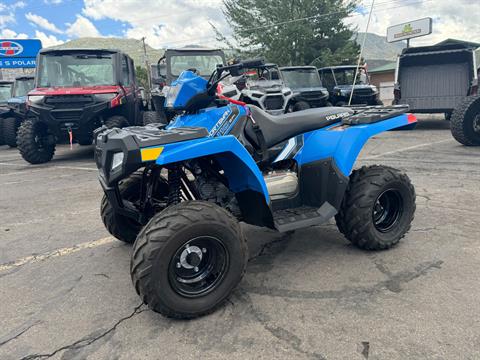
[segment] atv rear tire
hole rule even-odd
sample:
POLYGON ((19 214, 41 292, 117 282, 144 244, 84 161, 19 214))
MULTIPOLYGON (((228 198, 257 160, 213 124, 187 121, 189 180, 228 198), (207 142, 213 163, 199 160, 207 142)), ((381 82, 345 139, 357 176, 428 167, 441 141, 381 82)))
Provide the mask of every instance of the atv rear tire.
POLYGON ((150 124, 159 123, 164 124, 167 122, 164 114, 154 111, 145 111, 143 114, 143 125, 145 126, 150 124))
POLYGON ((18 130, 17 139, 17 145, 23 159, 32 164, 39 164, 49 162, 52 158, 55 152, 55 143, 51 143, 45 140, 50 136, 47 125, 41 122, 35 122, 31 120, 24 120, 21 124, 18 130))
POLYGON ((142 299, 151 309, 168 317, 188 319, 208 314, 220 306, 242 279, 245 271, 248 257, 247 243, 238 222, 229 212, 214 204, 203 201, 189 201, 172 206, 154 216, 141 232, 134 245, 131 260, 131 276, 135 289, 142 299))
POLYGON ((450 124, 452 136, 460 143, 467 146, 480 146, 480 96, 472 96, 466 98, 452 113, 450 124))
POLYGON ((293 107, 293 111, 295 112, 305 110, 310 108, 310 106, 307 102, 303 101, 298 101, 293 107))
POLYGON ((113 128, 120 128, 127 127, 130 125, 129 124, 126 118, 122 116, 116 115, 109 117, 105 122, 105 126, 110 129, 113 128))
POLYGON ((19 125, 19 120, 18 120, 14 117, 8 117, 3 119, 2 130, 3 130, 4 142, 7 145, 13 148, 17 146, 17 133, 20 123, 19 125))
POLYGON ((370 166, 355 170, 350 177, 350 181, 339 212, 335 217, 339 231, 344 234, 347 239, 359 248, 369 250, 384 250, 396 245, 405 235, 409 230, 414 217, 416 207, 415 202, 416 197, 414 188, 407 175, 395 169, 384 166, 370 166))
MULTIPOLYGON (((133 243, 141 229, 142 225, 129 218, 119 214, 116 212, 109 202, 105 194, 104 194, 102 198, 100 211, 102 220, 109 233, 119 240, 128 243, 133 243)), ((138 171, 133 173, 126 179, 120 182, 119 187, 120 194, 123 199, 133 202, 140 198, 143 171, 138 171)))

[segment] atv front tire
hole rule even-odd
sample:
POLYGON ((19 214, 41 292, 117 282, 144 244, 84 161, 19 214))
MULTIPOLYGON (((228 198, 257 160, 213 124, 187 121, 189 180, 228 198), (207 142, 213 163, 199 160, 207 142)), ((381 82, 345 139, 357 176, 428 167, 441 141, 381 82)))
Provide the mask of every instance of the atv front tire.
POLYGON ((203 201, 189 201, 172 206, 154 216, 141 232, 135 242, 131 260, 131 276, 135 289, 142 299, 151 309, 168 317, 179 318, 193 318, 210 313, 222 304, 241 280, 245 271, 248 257, 247 243, 238 222, 229 212, 214 204, 203 201))
POLYGON ((14 117, 8 117, 4 119, 3 120, 3 124, 2 128, 3 128, 4 143, 12 148, 17 146, 17 133, 19 126, 19 121, 14 117))
POLYGON ((367 250, 382 250, 390 248, 398 243, 410 229, 413 220, 416 207, 415 200, 416 196, 414 188, 407 175, 400 171, 386 166, 370 166, 355 170, 350 177, 350 181, 339 212, 336 216, 336 221, 339 231, 344 234, 347 239, 359 248, 367 250))
POLYGON ((450 124, 452 136, 460 143, 467 146, 480 146, 480 96, 472 96, 466 98, 452 113, 450 124))
POLYGON ((105 122, 105 126, 110 129, 113 128, 120 128, 127 127, 130 125, 129 124, 126 118, 122 116, 116 115, 109 117, 105 122))
POLYGON ((49 134, 47 125, 41 122, 35 122, 31 120, 24 120, 21 124, 18 130, 17 139, 17 145, 23 159, 32 164, 39 164, 49 162, 52 158, 55 152, 55 142, 49 139, 53 136, 49 134))

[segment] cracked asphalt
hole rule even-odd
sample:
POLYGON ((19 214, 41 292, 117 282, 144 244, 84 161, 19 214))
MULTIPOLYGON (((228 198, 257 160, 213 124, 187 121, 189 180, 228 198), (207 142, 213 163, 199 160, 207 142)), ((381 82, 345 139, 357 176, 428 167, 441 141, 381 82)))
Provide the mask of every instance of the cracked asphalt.
POLYGON ((288 236, 245 225, 250 251, 250 259, 244 280, 222 308, 210 315, 191 321, 177 321, 164 318, 142 305, 131 284, 129 269, 131 247, 109 237, 99 218, 100 189, 90 147, 59 147, 58 154, 50 164, 35 166, 26 164, 15 149, 0 147, 0 359, 247 359, 480 359, 480 288, 479 284, 480 260, 479 216, 480 210, 480 148, 464 148, 451 138, 447 121, 424 117, 415 131, 390 132, 371 139, 357 164, 385 164, 406 170, 417 190, 417 211, 412 230, 396 248, 382 252, 364 252, 350 245, 337 230, 333 222, 323 226, 299 230, 288 236))

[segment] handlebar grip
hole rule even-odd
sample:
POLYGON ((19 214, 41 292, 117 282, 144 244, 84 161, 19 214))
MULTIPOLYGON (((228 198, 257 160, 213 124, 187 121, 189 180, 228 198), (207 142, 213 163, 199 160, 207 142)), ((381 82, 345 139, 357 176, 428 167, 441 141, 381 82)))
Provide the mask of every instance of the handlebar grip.
POLYGON ((264 65, 265 63, 263 59, 248 59, 250 60, 245 60, 240 63, 243 68, 248 68, 252 67, 252 68, 264 65))

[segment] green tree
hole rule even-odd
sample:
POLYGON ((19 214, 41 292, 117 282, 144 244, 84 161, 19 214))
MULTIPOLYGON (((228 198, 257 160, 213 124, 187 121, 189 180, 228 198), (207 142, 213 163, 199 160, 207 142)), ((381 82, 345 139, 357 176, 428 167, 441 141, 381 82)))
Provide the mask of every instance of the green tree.
POLYGON ((353 39, 353 29, 345 24, 344 20, 353 12, 356 6, 355 0, 224 0, 224 13, 234 30, 234 38, 244 52, 251 56, 261 56, 280 65, 309 65, 324 66, 355 62, 359 52, 359 47, 353 39))
POLYGON ((144 68, 140 66, 136 66, 135 70, 136 74, 137 81, 139 86, 143 87, 146 89, 148 88, 147 83, 148 85, 148 79, 147 70, 144 68))

